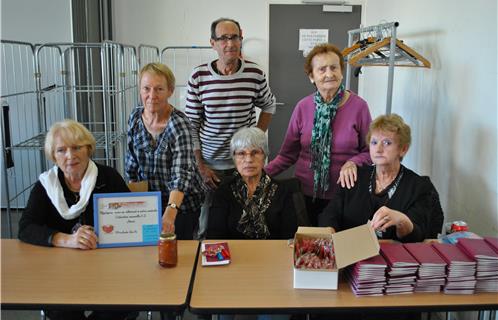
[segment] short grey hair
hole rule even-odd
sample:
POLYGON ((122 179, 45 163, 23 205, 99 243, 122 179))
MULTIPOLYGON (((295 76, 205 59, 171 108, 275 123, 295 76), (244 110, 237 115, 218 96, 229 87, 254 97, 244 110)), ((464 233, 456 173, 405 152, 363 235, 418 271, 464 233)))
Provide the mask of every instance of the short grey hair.
POLYGON ((243 128, 237 131, 233 136, 231 140, 230 149, 233 158, 234 152, 241 149, 249 148, 262 149, 265 155, 265 159, 268 156, 269 152, 267 139, 266 135, 262 130, 257 127, 252 127, 248 128, 243 128))

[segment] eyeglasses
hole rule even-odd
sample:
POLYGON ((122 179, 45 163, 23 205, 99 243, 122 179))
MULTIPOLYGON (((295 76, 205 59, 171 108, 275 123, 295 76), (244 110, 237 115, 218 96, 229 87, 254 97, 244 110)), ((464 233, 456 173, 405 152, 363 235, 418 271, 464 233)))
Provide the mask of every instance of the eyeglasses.
POLYGON ((264 154, 263 150, 259 149, 254 149, 248 152, 242 150, 234 152, 234 157, 238 160, 242 160, 246 158, 248 156, 251 158, 258 158, 264 156, 264 154))
POLYGON ((223 36, 213 38, 213 40, 225 43, 231 40, 232 41, 237 42, 242 40, 242 36, 236 35, 221 35, 223 36))

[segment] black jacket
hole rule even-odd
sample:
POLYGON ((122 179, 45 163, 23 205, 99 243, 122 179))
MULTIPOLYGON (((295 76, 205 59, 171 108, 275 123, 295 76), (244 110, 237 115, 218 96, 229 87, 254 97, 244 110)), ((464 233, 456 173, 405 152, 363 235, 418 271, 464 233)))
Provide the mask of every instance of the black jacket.
MULTIPOLYGON (((116 170, 110 167, 97 164, 98 174, 95 187, 84 212, 77 218, 70 220, 64 220, 53 205, 40 181, 37 181, 31 191, 27 205, 19 222, 19 231, 18 235, 19 239, 25 242, 37 245, 47 246, 51 246, 51 239, 53 234, 60 232, 70 234, 74 225, 78 223, 86 225, 94 225, 93 208, 93 193, 107 193, 130 192, 125 182, 116 170)), ((65 182, 62 171, 58 169, 58 177, 64 192, 64 196, 69 207, 75 204, 76 200, 73 194, 68 188, 65 182)))
MULTIPOLYGON (((237 230, 238 223, 242 215, 242 207, 239 202, 235 199, 231 189, 231 185, 234 181, 235 177, 229 177, 219 186, 215 192, 212 205, 209 212, 207 238, 214 239, 244 239, 247 237, 237 230)), ((272 200, 270 205, 265 213, 266 222, 270 233, 269 239, 286 239, 293 238, 297 228, 298 222, 295 203, 293 197, 294 191, 288 182, 280 181, 271 179, 277 183, 278 187, 272 200)))
MULTIPOLYGON (((387 229, 382 236, 383 239, 393 239, 405 242, 417 242, 422 241, 428 237, 430 232, 430 215, 433 208, 432 193, 433 186, 429 179, 420 176, 405 167, 403 176, 392 198, 385 204, 388 208, 399 211, 407 215, 413 223, 414 227, 413 232, 399 240, 396 235, 396 231, 394 226, 387 229)), ((358 178, 354 187, 350 189, 344 188, 339 188, 329 204, 319 216, 319 226, 331 226, 337 231, 348 229, 367 223, 367 220, 371 220, 377 209, 371 199, 369 188, 371 174, 374 167, 370 166, 358 167, 358 178)))

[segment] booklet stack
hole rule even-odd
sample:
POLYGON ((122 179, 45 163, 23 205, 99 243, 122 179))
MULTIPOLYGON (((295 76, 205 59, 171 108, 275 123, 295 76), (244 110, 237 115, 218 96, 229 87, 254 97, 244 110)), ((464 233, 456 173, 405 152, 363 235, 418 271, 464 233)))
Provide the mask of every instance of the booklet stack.
POLYGON ((380 254, 371 258, 360 261, 351 266, 348 270, 347 274, 352 291, 357 296, 379 296, 384 294, 384 287, 386 283, 386 278, 385 273, 387 266, 385 259, 380 254))
POLYGON ((381 253, 388 265, 387 274, 387 283, 385 287, 385 292, 387 295, 413 293, 416 277, 416 275, 419 265, 415 259, 405 248, 401 243, 381 243, 381 253))
POLYGON ((494 241, 492 239, 487 241, 484 239, 480 239, 460 238, 457 243, 457 247, 459 248, 471 258, 477 261, 477 270, 476 277, 477 281, 476 288, 476 292, 498 292, 498 254, 489 243, 494 241))
POLYGON ((446 263, 433 248, 429 243, 407 243, 403 245, 408 251, 417 261, 420 265, 418 270, 415 288, 415 292, 440 292, 446 281, 446 263))
POLYGON ((498 253, 498 237, 484 237, 485 240, 490 246, 494 251, 498 253))
POLYGON ((473 294, 475 290, 476 280, 475 276, 476 268, 476 261, 470 258, 465 254, 455 245, 443 243, 432 243, 433 247, 447 264, 447 281, 444 287, 444 293, 449 294, 473 294))
MULTIPOLYGON (((496 253, 498 253, 498 237, 484 237, 485 240, 496 253)), ((498 291, 496 289, 498 286, 498 280, 492 280, 492 283, 493 281, 492 287, 495 288, 494 292, 498 291)), ((483 291, 482 288, 481 291, 483 291)))

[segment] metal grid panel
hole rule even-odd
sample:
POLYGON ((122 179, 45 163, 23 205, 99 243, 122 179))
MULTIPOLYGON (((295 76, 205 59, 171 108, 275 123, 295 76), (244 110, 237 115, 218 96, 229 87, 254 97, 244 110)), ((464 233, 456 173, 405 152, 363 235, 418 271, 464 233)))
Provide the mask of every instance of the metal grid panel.
POLYGON ((94 134, 97 144, 97 149, 93 159, 114 167, 122 174, 124 170, 124 160, 127 124, 127 116, 138 101, 137 81, 138 63, 135 47, 107 41, 102 43, 50 43, 34 46, 28 43, 1 40, 1 57, 2 147, 4 151, 2 165, 4 176, 2 190, 2 207, 7 209, 10 231, 11 227, 10 219, 11 209, 25 207, 32 186, 40 174, 53 164, 46 161, 42 150, 47 130, 55 122, 68 118, 74 119, 82 123, 94 134))
POLYGON ((175 75, 176 81, 175 91, 171 99, 170 103, 180 110, 184 112, 186 101, 186 89, 189 77, 192 71, 195 67, 213 60, 217 59, 216 53, 210 46, 178 46, 176 47, 166 47, 161 52, 161 62, 169 66, 175 75))
MULTIPOLYGON (((35 49, 35 61, 39 76, 37 83, 40 104, 42 108, 40 118, 48 120, 45 130, 50 127, 49 123, 61 120, 56 115, 77 120, 85 125, 93 133, 102 132, 102 139, 98 139, 97 152, 94 158, 114 167, 122 174, 124 170, 124 145, 126 137, 126 119, 131 109, 136 105, 137 98, 137 71, 138 65, 135 48, 112 42, 108 41, 101 43, 64 43, 44 44, 35 49), (59 55, 52 58, 60 68, 57 72, 50 72, 47 64, 43 64, 44 58, 54 47, 58 49, 59 55), (45 85, 49 88, 51 93, 58 96, 59 100, 53 102, 47 107, 43 102, 47 91, 45 85), (51 79, 46 73, 52 76, 51 79)), ((29 146, 34 147, 34 140, 29 143, 16 145, 16 147, 29 146)))
POLYGON ((141 44, 138 47, 139 64, 141 68, 147 64, 149 63, 160 62, 160 52, 158 47, 141 44))
POLYGON ((37 106, 35 85, 34 84, 33 47, 28 43, 6 41, 2 40, 1 43, 1 79, 1 98, 4 116, 9 116, 5 120, 12 124, 10 127, 10 143, 4 146, 8 148, 12 145, 30 136, 39 130, 39 125, 36 116, 37 106), (21 126, 16 124, 23 124, 21 126))
POLYGON ((7 219, 9 227, 9 235, 12 236, 11 215, 18 208, 24 208, 34 181, 36 181, 42 168, 42 156, 39 150, 13 150, 12 146, 26 139, 39 132, 38 110, 34 78, 33 47, 30 43, 2 40, 0 52, 1 60, 1 87, 0 98, 2 106, 1 118, 2 132, 2 159, 1 163, 2 171, 2 184, 1 207, 7 209, 7 219))

